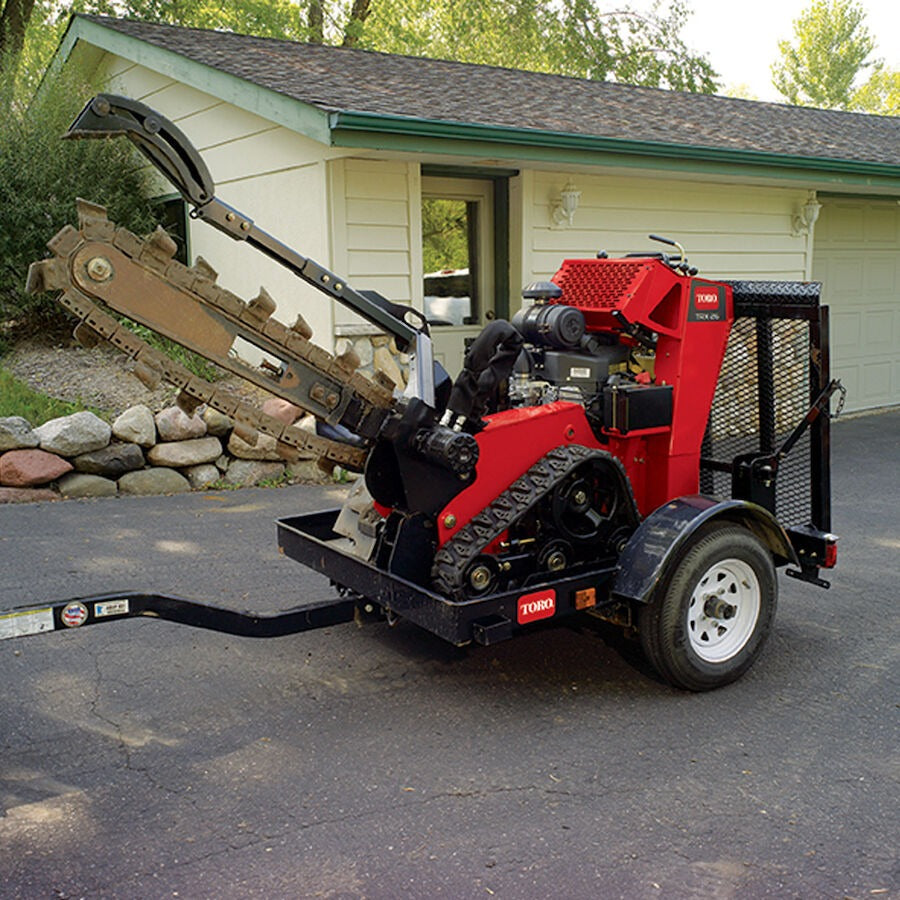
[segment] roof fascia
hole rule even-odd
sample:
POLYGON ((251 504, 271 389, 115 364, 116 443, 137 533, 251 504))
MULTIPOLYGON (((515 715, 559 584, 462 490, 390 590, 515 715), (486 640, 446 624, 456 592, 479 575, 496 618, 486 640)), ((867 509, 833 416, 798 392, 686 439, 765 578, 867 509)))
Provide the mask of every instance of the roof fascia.
POLYGON ((76 15, 70 22, 54 60, 55 65, 62 65, 67 61, 79 41, 166 75, 191 87, 327 145, 332 143, 327 113, 309 105, 141 40, 104 27, 76 15))
POLYGON ((513 158, 531 161, 644 168, 651 164, 655 169, 695 173, 705 175, 749 176, 791 181, 810 177, 839 186, 897 190, 900 186, 900 166, 860 161, 795 156, 749 151, 642 141, 632 141, 587 135, 389 116, 355 111, 331 113, 332 143, 338 146, 413 152, 436 152, 455 155, 513 158))

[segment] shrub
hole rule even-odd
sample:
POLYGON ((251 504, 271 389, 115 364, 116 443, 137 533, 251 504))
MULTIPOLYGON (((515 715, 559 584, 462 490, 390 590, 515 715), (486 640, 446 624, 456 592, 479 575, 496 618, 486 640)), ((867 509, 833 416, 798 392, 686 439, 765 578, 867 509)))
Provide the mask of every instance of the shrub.
POLYGON ((139 234, 151 230, 155 221, 149 200, 150 188, 146 168, 127 140, 60 140, 85 102, 96 92, 87 79, 74 72, 53 76, 47 75, 34 96, 24 98, 9 73, 0 72, 0 92, 10 100, 0 122, 0 330, 14 337, 63 325, 68 317, 48 296, 27 296, 23 289, 29 263, 46 255, 46 242, 64 225, 75 221, 74 199, 79 196, 107 205, 111 218, 139 234))

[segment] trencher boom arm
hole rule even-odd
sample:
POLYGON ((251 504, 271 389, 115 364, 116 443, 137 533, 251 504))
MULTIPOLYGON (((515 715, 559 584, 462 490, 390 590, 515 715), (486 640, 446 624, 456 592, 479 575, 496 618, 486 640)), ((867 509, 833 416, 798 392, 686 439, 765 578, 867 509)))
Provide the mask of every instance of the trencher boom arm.
POLYGON ((374 292, 354 290, 340 277, 277 240, 236 209, 216 199, 211 175, 194 147, 174 124, 141 102, 100 93, 87 104, 64 137, 72 139, 125 135, 167 177, 193 208, 191 213, 234 239, 245 241, 288 269, 292 273, 394 337, 399 350, 410 353, 413 369, 405 397, 397 397, 392 380, 357 372, 361 360, 351 349, 335 356, 310 341, 313 331, 300 314, 290 327, 272 317, 277 305, 264 289, 248 302, 216 284, 217 274, 202 258, 189 267, 174 259, 176 244, 162 229, 143 239, 108 220, 104 207, 79 199, 77 229, 67 225, 47 243, 53 255, 30 266, 26 288, 29 292, 58 291, 57 301, 78 319, 75 338, 89 346, 105 340, 136 361, 135 374, 151 388, 163 379, 179 388, 178 405, 189 413, 202 403, 232 418, 237 435, 255 445, 259 432, 275 439, 279 455, 290 461, 306 455, 361 473, 372 451, 385 442, 457 476, 471 477, 479 450, 472 437, 438 424, 449 387, 446 374, 435 361, 427 323, 421 312, 390 301, 374 292), (313 433, 248 406, 147 344, 110 311, 146 327, 314 416, 327 427, 313 433), (260 369, 245 363, 233 351, 239 337, 269 356, 260 369))
POLYGON ((85 107, 64 136, 69 139, 98 138, 120 135, 127 137, 154 166, 165 176, 192 207, 191 216, 204 221, 233 239, 245 241, 282 265, 300 278, 393 336, 400 350, 414 352, 417 395, 431 408, 435 405, 434 390, 433 350, 426 320, 416 309, 394 303, 374 292, 354 290, 340 277, 289 247, 256 225, 252 219, 215 197, 215 186, 208 169, 194 146, 176 125, 143 103, 119 95, 97 94, 85 107))

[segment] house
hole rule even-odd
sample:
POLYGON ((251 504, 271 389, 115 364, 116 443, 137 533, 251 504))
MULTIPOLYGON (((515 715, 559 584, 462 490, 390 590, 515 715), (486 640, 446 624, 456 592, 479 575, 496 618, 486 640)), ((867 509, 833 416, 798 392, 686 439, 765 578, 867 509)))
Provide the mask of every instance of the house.
MULTIPOLYGON (((452 370, 458 368, 464 340, 487 320, 516 312, 522 285, 552 276, 563 258, 651 249, 650 232, 676 239, 705 277, 821 280, 832 311, 832 371, 849 389, 848 409, 900 404, 900 119, 665 91, 496 68, 251 37, 111 18, 75 15, 58 51, 58 62, 79 61, 112 90, 144 101, 175 121, 201 151, 218 185, 218 195, 296 249, 347 277, 350 283, 423 309, 425 274, 436 275, 423 252, 422 222, 440 203, 456 222, 466 260, 438 264, 469 279, 449 318, 434 328, 436 354, 452 370)), ((248 298, 264 283, 279 303, 278 317, 287 322, 301 309, 320 344, 330 349, 352 342, 366 361, 382 343, 371 327, 251 250, 201 225, 189 227, 191 255, 202 254, 220 270, 220 282, 248 298)))

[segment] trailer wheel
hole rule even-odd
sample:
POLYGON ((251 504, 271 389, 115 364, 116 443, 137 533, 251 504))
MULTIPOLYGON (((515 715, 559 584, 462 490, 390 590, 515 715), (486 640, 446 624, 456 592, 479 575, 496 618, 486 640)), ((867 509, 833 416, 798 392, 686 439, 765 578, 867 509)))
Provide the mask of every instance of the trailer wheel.
POLYGON ((768 635, 777 605, 777 581, 772 557, 767 547, 751 532, 739 526, 728 524, 711 527, 701 532, 687 550, 668 580, 641 611, 639 624, 643 649, 649 660, 664 678, 677 687, 695 691, 709 690, 729 683, 740 677, 756 660, 768 635))

